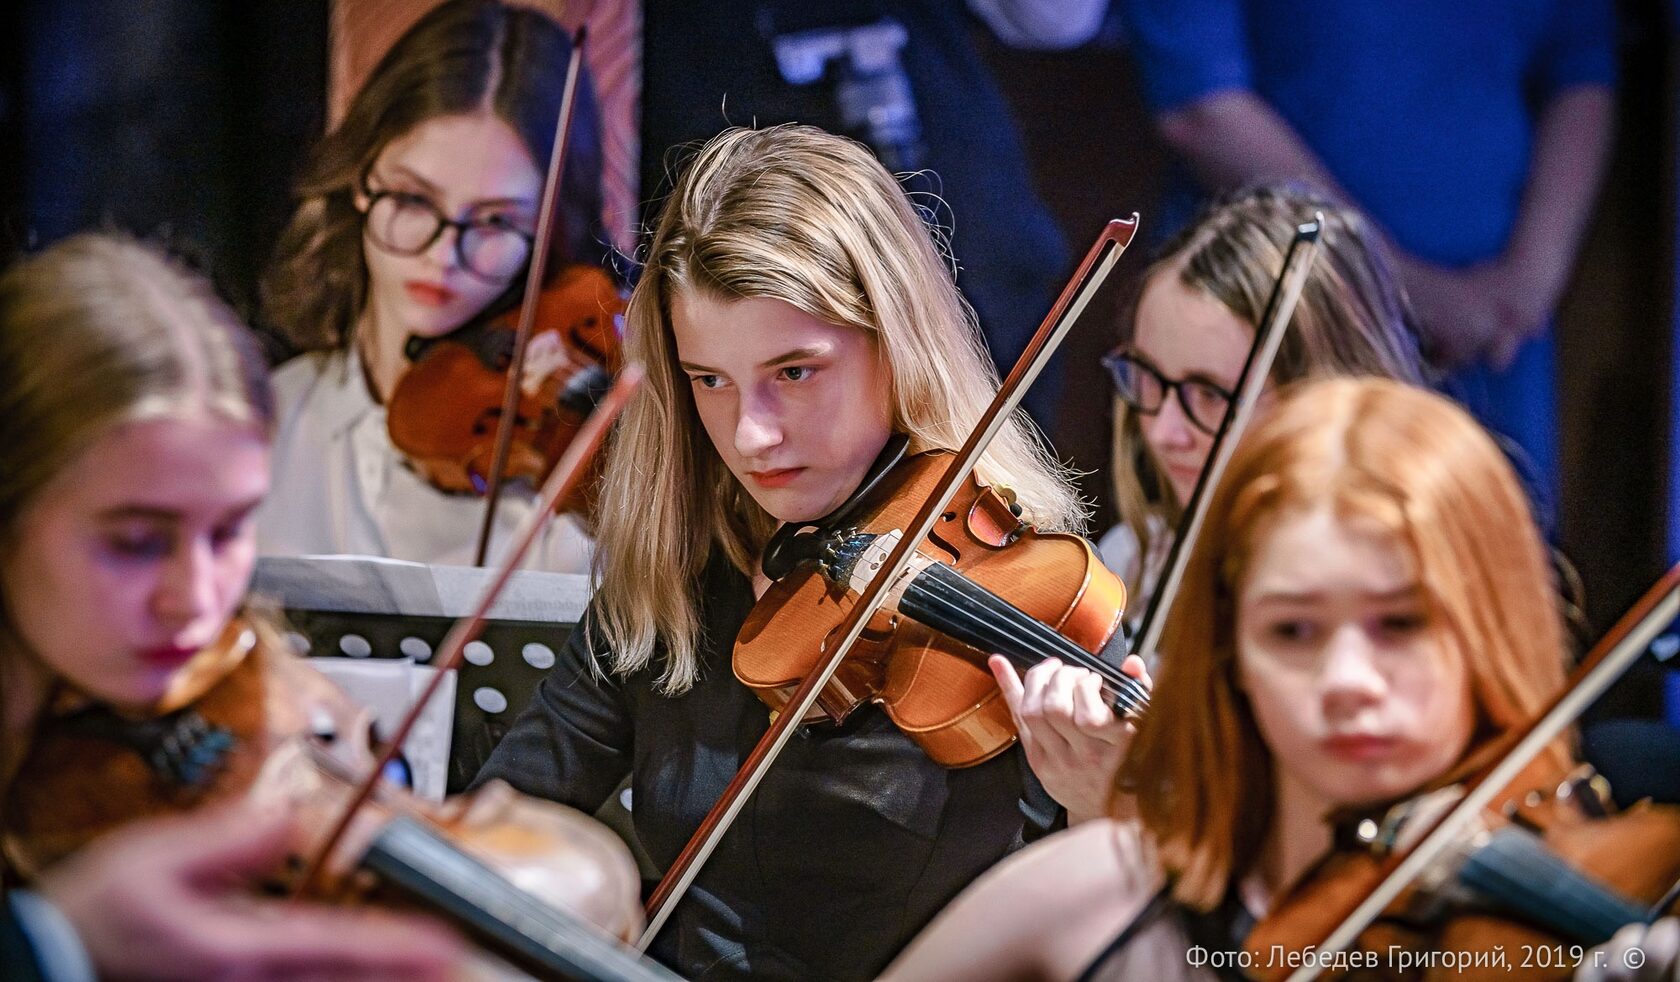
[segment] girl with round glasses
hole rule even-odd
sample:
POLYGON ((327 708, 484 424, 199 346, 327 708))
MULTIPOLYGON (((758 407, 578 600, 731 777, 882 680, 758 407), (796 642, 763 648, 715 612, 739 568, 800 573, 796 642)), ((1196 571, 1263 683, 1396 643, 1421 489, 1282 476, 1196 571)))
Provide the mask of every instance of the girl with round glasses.
POLYGON ((1100 539, 1099 553, 1130 587, 1134 615, 1142 613, 1170 544, 1170 531, 1194 488, 1225 413, 1295 228, 1322 211, 1321 251, 1283 340, 1272 372, 1275 384, 1314 376, 1371 375, 1421 384, 1423 374, 1410 315, 1387 254, 1366 218, 1296 187, 1264 186, 1246 189, 1212 205, 1195 223, 1177 236, 1146 272, 1137 304, 1121 345, 1102 360, 1114 386, 1113 489, 1120 522, 1100 539))
MULTIPOLYGON (((1141 292, 1121 345, 1103 360, 1114 384, 1112 469, 1119 523, 1099 539, 1099 555, 1127 583, 1131 624, 1146 609, 1171 546, 1172 531, 1205 463, 1296 227, 1322 211, 1321 249, 1271 371, 1275 384, 1316 376, 1382 376, 1419 384, 1423 374, 1406 302, 1376 233, 1362 216, 1293 186, 1257 186, 1216 202, 1170 243, 1143 276, 1141 292)), ((1102 699, 1097 675, 1049 660, 1016 679, 1013 669, 997 657, 992 668, 1012 708, 1032 770, 1075 823, 1108 811, 1114 774, 1130 742, 1131 726, 1118 719, 1102 699)))
MULTIPOLYGON (((410 342, 441 337, 481 317, 514 307, 523 289, 571 46, 561 27, 539 13, 486 0, 450 0, 423 18, 393 46, 355 97, 343 122, 318 145, 298 186, 299 203, 263 286, 267 316, 303 354, 275 372, 278 412, 274 491, 258 515, 259 547, 269 554, 353 553, 436 563, 471 563, 484 510, 482 497, 446 495, 409 466, 388 435, 385 406, 408 364, 410 342)), ((600 148, 593 99, 586 78, 572 123, 548 268, 599 260, 605 251, 600 223, 600 148)), ((581 523, 568 514, 551 524, 529 565, 563 573, 587 570, 593 547, 581 523)), ((504 491, 491 541, 492 563, 532 503, 530 488, 517 484, 504 491)), ((533 351, 526 379, 557 366, 533 351)))

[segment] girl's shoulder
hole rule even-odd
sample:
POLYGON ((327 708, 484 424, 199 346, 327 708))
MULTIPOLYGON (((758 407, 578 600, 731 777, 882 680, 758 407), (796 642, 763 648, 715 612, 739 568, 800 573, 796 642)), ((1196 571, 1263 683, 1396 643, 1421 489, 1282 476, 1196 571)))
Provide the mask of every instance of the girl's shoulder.
MULTIPOLYGON (((1146 573, 1141 543, 1135 530, 1127 522, 1120 522, 1107 530, 1097 541, 1096 550, 1103 564, 1129 584, 1137 582, 1146 573)), ((1147 518, 1148 531, 1151 539, 1148 565, 1154 570, 1164 558, 1171 541, 1171 530, 1161 515, 1151 512, 1147 518)))
POLYGON ((1108 529, 1097 541, 1096 549, 1099 558, 1106 567, 1128 583, 1133 583, 1141 570, 1140 554, 1141 550, 1138 538, 1134 530, 1124 521, 1108 529))
POLYGON ((306 402, 311 394, 326 388, 338 388, 348 376, 349 367, 345 352, 341 350, 325 350, 302 353, 280 364, 271 372, 271 383, 278 405, 284 414, 284 409, 306 402))
POLYGON ((934 977, 999 978, 1073 978, 1106 946, 1120 928, 1131 921, 1159 889, 1161 877, 1154 853, 1141 829, 1134 822, 1104 819, 1083 823, 1027 847, 992 868, 951 904, 889 970, 888 978, 913 979, 934 977))
MULTIPOLYGON (((995 869, 1000 880, 1007 876, 1023 883, 1049 878, 1076 894, 1111 896, 1117 894, 1140 895, 1145 899, 1156 891, 1160 880, 1155 854, 1146 833, 1136 821, 1104 818, 1078 824, 1015 854, 995 869)), ((1079 905, 1079 898, 1068 897, 1069 905, 1079 905)))

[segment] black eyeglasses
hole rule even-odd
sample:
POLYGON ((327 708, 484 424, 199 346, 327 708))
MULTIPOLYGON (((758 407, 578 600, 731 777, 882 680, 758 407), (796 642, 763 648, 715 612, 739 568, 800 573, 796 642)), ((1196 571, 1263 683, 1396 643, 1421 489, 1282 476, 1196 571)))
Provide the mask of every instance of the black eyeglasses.
POLYGON ((1193 379, 1169 380, 1152 365, 1130 354, 1116 351, 1104 356, 1102 363, 1109 373, 1115 391, 1131 408, 1145 415, 1153 415, 1161 410, 1170 391, 1175 392, 1187 419, 1199 430, 1208 435, 1215 435, 1234 395, 1214 383, 1193 379))
POLYGON ((434 202, 419 194, 394 190, 373 190, 364 185, 367 202, 365 221, 368 235, 377 246, 395 255, 411 256, 423 253, 450 227, 456 231, 454 247, 457 260, 464 269, 483 280, 495 282, 506 280, 518 273, 530 255, 535 237, 508 223, 505 217, 497 215, 463 221, 451 220, 434 202))

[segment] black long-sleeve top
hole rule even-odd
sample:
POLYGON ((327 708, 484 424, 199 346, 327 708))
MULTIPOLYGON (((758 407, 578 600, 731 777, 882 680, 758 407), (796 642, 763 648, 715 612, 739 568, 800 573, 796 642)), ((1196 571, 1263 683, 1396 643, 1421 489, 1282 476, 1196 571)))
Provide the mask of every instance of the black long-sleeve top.
MULTIPOLYGON (((1057 820, 1056 808, 1031 776, 1017 747, 976 767, 952 770, 936 765, 874 706, 858 709, 843 727, 810 727, 789 742, 664 928, 651 953, 688 978, 873 978, 940 908, 981 872, 1057 820)), ((604 682, 590 667, 584 624, 574 631, 552 670, 476 779, 502 778, 521 791, 592 811, 633 771, 633 821, 642 843, 660 868, 668 868, 770 722, 765 705, 733 676, 729 660, 734 638, 755 600, 749 580, 715 555, 700 583, 703 675, 684 695, 669 698, 654 691, 655 670, 604 682)))

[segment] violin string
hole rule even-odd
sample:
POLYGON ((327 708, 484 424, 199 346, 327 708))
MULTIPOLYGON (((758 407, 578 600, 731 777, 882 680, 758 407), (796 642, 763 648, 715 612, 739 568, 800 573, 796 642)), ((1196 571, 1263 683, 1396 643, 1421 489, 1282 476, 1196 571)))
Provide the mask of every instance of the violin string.
MULTIPOLYGON (((989 604, 995 604, 1000 612, 1008 612, 1008 619, 1000 623, 995 621, 990 626, 1002 636, 1007 636, 1010 629, 1028 634, 1043 646, 1038 650, 1013 656, 1017 664, 1029 668, 1048 657, 1054 657, 1097 674, 1103 681, 1102 690, 1118 708, 1130 714, 1139 714, 1148 704, 1148 692, 1140 681, 1080 647, 1065 636, 955 571, 950 571, 966 585, 950 584, 961 590, 975 590, 990 603, 977 607, 978 616, 983 617, 993 612, 989 604)), ((1010 652, 999 652, 1011 657, 1010 652)))
POLYGON ((1008 646, 999 645, 999 653, 1020 658, 1038 658, 1056 657, 1090 670, 1110 681, 1116 680, 1120 673, 1049 627, 947 565, 939 564, 916 578, 915 586, 926 590, 929 599, 940 601, 947 620, 953 623, 967 622, 1000 639, 1026 635, 1032 650, 1020 651, 1003 650, 1008 646))
POLYGON ((916 577, 904 595, 910 601, 912 589, 918 596, 914 599, 927 601, 930 618, 945 622, 928 626, 973 627, 973 633, 995 643, 976 646, 992 649, 1027 668, 1050 656, 1096 673, 1103 681, 1103 693, 1126 714, 1139 715, 1147 705, 1149 695, 1141 682, 1083 649, 1063 635, 945 564, 935 564, 916 577), (1026 640, 1026 649, 1011 649, 1007 640, 1026 640))

